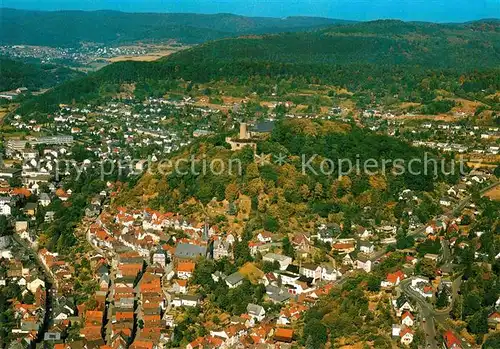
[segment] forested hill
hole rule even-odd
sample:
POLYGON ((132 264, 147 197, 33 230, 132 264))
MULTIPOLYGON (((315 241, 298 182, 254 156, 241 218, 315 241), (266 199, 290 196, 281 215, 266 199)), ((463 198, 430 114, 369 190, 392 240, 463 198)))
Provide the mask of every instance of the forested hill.
POLYGON ((0 57, 0 91, 12 90, 21 87, 27 87, 30 91, 45 88, 49 88, 67 80, 74 79, 85 75, 82 73, 68 68, 50 64, 44 64, 26 63, 6 58, 0 57))
POLYGON ((483 68, 500 66, 500 21, 483 21, 466 24, 452 25, 454 24, 443 25, 428 23, 415 23, 390 20, 373 21, 350 25, 341 25, 311 32, 291 33, 221 40, 198 46, 175 57, 180 62, 203 61, 263 61, 287 63, 335 64, 342 65, 357 63, 369 63, 387 65, 418 65, 425 69, 432 68, 483 68))
POLYGON ((158 82, 176 79, 200 83, 216 80, 229 80, 233 83, 248 86, 274 86, 278 81, 285 80, 297 83, 323 83, 342 87, 356 93, 364 94, 370 99, 398 95, 401 100, 420 102, 434 99, 433 90, 443 90, 460 95, 500 89, 500 23, 496 21, 483 21, 464 24, 450 24, 410 23, 388 20, 345 25, 339 25, 311 32, 291 33, 224 39, 203 44, 190 49, 181 51, 157 62, 122 62, 108 66, 85 78, 65 84, 40 99, 32 101, 22 111, 28 112, 37 108, 48 109, 60 103, 83 101, 98 97, 103 85, 117 85, 127 82, 142 82, 149 85, 148 90, 161 95, 168 91, 158 89, 158 82))
POLYGON ((50 46, 77 46, 83 42, 92 42, 106 44, 120 44, 141 41, 149 42, 175 40, 189 44, 244 34, 256 34, 303 30, 347 22, 345 21, 325 18, 307 17, 271 18, 263 17, 247 17, 229 14, 216 14, 210 15, 182 13, 127 13, 115 11, 57 11, 53 12, 20 10, 1 8, 0 13, 0 44, 24 44, 50 46))

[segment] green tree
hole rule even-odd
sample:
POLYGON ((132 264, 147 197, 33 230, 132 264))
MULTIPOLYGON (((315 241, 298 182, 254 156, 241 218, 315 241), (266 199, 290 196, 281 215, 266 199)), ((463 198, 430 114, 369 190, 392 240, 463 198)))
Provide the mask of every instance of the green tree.
POLYGON ((376 292, 380 291, 381 283, 381 278, 377 277, 374 275, 370 275, 368 279, 367 286, 368 290, 372 292, 376 292))
POLYGON ((319 319, 313 318, 306 323, 304 327, 303 334, 303 338, 308 341, 311 346, 312 343, 314 348, 319 348, 327 342, 328 338, 327 329, 319 319), (309 342, 309 338, 312 338, 312 341, 309 342))
POLYGON ((465 296, 463 303, 463 316, 467 317, 468 316, 472 315, 479 311, 481 308, 481 302, 482 298, 476 293, 470 293, 465 296))
POLYGON ((488 311, 486 310, 482 310, 477 312, 469 319, 468 324, 468 328, 471 333, 476 334, 484 334, 488 332, 488 311))
POLYGON ((285 236, 282 241, 282 248, 284 255, 294 258, 295 254, 294 248, 293 247, 288 236, 285 236))
POLYGON ((447 288, 445 286, 438 294, 436 301, 436 306, 439 310, 440 309, 448 307, 449 303, 449 292, 447 288))
POLYGON ((495 349, 500 348, 500 332, 490 334, 483 344, 482 349, 495 349))
POLYGON ((418 262, 416 266, 416 269, 417 273, 430 278, 435 278, 437 269, 436 262, 427 258, 424 258, 418 262))

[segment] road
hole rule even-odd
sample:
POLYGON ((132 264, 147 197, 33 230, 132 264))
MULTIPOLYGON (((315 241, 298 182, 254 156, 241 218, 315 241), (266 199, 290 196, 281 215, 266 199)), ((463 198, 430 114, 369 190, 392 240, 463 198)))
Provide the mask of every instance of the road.
MULTIPOLYGON (((411 280, 405 280, 401 282, 400 287, 404 293, 416 302, 425 321, 421 323, 422 327, 426 334, 426 343, 429 348, 438 348, 436 337, 436 324, 448 330, 452 330, 446 321, 449 317, 449 313, 460 289, 461 279, 460 275, 452 284, 452 304, 446 309, 437 311, 416 292, 412 290, 410 286, 411 280)), ((448 241, 441 241, 442 251, 442 261, 443 265, 451 264, 452 256, 448 241)), ((460 201, 450 212, 455 216, 459 215, 464 207, 471 202, 472 197, 471 195, 460 201)), ((413 236, 425 233, 426 225, 423 226, 407 234, 413 236)), ((500 184, 500 182, 496 182, 480 190, 480 196, 500 184)), ((463 347, 466 348, 470 346, 461 336, 457 335, 463 347)))
MULTIPOLYGON (((406 279, 401 282, 399 286, 403 293, 414 301, 420 309, 422 315, 426 320, 422 327, 426 334, 426 343, 429 348, 438 348, 437 339, 436 324, 447 330, 451 330, 457 337, 460 341, 463 348, 466 348, 470 346, 466 341, 451 328, 447 322, 451 310, 451 306, 443 310, 435 310, 433 306, 429 303, 418 293, 411 288, 411 279, 406 279)), ((455 280, 453 282, 453 300, 455 299, 461 280, 461 275, 455 280)))

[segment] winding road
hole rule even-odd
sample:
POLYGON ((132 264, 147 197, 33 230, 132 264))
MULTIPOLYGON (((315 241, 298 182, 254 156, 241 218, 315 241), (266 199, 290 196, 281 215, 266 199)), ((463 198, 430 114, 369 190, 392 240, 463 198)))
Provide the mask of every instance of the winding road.
POLYGON ((407 279, 402 281, 399 286, 403 293, 415 302, 420 309, 420 313, 422 314, 422 326, 426 334, 426 339, 427 347, 435 349, 438 348, 436 325, 438 325, 447 330, 451 330, 457 337, 460 341, 463 348, 471 347, 461 336, 456 333, 447 322, 449 318, 449 314, 452 308, 452 305, 456 298, 461 282, 461 275, 452 282, 452 302, 448 308, 441 310, 437 310, 429 303, 417 292, 411 288, 411 279, 407 279), (424 317, 426 322, 423 322, 424 317))

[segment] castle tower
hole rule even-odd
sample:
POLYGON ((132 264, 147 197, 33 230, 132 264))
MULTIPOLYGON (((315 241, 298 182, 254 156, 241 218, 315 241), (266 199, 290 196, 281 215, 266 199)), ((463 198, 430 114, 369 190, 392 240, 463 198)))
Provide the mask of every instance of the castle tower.
POLYGON ((245 123, 240 123, 240 139, 246 139, 250 138, 248 137, 247 128, 247 124, 245 123))

